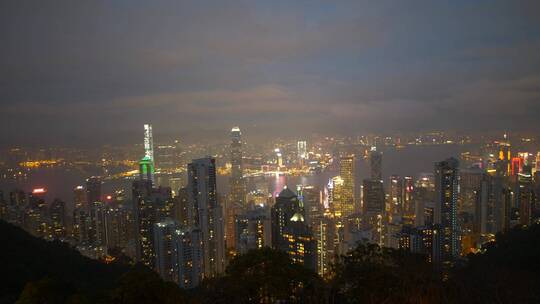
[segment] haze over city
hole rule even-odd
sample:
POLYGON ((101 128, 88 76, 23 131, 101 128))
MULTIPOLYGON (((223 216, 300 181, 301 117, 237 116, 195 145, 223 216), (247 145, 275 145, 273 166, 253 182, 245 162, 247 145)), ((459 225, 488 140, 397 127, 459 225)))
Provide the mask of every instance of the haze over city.
POLYGON ((461 131, 538 131, 540 75, 540 8, 537 1, 321 1, 137 1, 46 2, 40 1, 2 1, 0 12, 2 45, 0 49, 0 98, 3 116, 0 126, 3 147, 11 143, 35 145, 51 143, 62 145, 104 144, 112 142, 133 143, 139 138, 136 130, 142 121, 152 122, 162 137, 212 137, 233 125, 240 125, 257 136, 296 136, 314 133, 337 133, 351 136, 359 132, 384 132, 432 130, 461 131))
POLYGON ((44 1, 0 1, 0 304, 86 303, 123 304, 232 303, 540 303, 540 94, 540 2, 531 0, 379 1, 161 1, 44 1))

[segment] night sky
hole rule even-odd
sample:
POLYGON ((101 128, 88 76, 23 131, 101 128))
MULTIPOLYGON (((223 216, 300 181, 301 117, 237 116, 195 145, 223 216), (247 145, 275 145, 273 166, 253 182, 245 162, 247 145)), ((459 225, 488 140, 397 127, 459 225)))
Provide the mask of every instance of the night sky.
POLYGON ((540 1, 470 1, 201 1, 2 1, 0 5, 0 146, 55 144, 70 146, 140 141, 143 123, 153 123, 156 137, 225 137, 231 126, 237 125, 253 136, 300 136, 314 132, 347 134, 435 129, 467 131, 519 130, 540 131, 540 1))

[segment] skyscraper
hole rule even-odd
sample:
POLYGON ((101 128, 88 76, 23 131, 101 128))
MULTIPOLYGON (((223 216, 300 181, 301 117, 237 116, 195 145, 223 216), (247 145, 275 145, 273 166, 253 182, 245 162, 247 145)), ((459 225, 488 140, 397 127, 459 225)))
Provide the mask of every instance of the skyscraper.
POLYGON ((241 133, 239 127, 233 127, 231 131, 230 155, 231 165, 231 175, 229 179, 230 187, 230 195, 226 201, 225 216, 226 220, 225 232, 227 243, 227 247, 234 248, 237 244, 235 226, 234 222, 236 216, 242 213, 247 208, 246 195, 246 188, 245 181, 243 177, 243 157, 241 133))
POLYGON ((301 212, 300 203, 296 194, 288 188, 284 188, 279 194, 276 198, 276 202, 271 210, 272 239, 272 247, 277 249, 281 247, 284 241, 283 236, 285 227, 289 224, 290 220, 294 214, 301 212))
POLYGON ((102 182, 100 177, 98 176, 92 176, 86 180, 86 189, 87 197, 86 201, 89 205, 90 204, 94 202, 101 202, 102 200, 102 182))
POLYGON ((153 138, 152 129, 152 125, 150 124, 144 124, 144 144, 145 156, 148 156, 151 161, 155 163, 154 155, 153 138))
POLYGON ((238 126, 231 129, 231 142, 230 146, 231 152, 231 178, 230 176, 231 200, 232 202, 238 204, 243 207, 245 207, 245 198, 246 194, 245 183, 243 177, 243 156, 242 147, 241 132, 238 126))
POLYGON ((375 146, 372 146, 369 155, 370 163, 371 175, 371 179, 380 180, 382 180, 382 153, 378 151, 377 150, 375 146))
POLYGON ((65 213, 66 207, 64 202, 56 198, 49 207, 50 226, 50 234, 53 239, 60 239, 65 237, 66 229, 66 215, 65 213))
POLYGON ((458 257, 460 253, 460 240, 459 229, 457 219, 457 206, 459 178, 459 161, 453 157, 446 160, 435 164, 435 187, 436 191, 435 204, 434 221, 437 226, 437 232, 438 236, 434 242, 434 261, 437 265, 442 266, 444 274, 444 269, 448 269, 453 263, 454 259, 458 257))
POLYGON ((178 224, 171 219, 167 218, 162 221, 155 224, 154 231, 154 244, 156 261, 155 262, 155 269, 165 281, 169 281, 178 282, 177 260, 175 239, 175 233, 178 228, 178 224))
POLYGON ((383 184, 382 180, 366 179, 363 182, 363 215, 366 223, 372 225, 375 223, 377 216, 382 216, 385 208, 384 199, 385 198, 383 184))
POLYGON ((156 270, 164 280, 174 282, 179 284, 181 288, 194 288, 199 284, 202 278, 201 267, 201 257, 200 232, 198 229, 192 230, 186 227, 181 228, 176 221, 167 218, 162 221, 155 224, 154 233, 154 246, 156 254, 155 259, 156 270))
POLYGON ((188 191, 194 210, 194 224, 201 232, 202 256, 202 271, 205 278, 214 277, 223 271, 225 259, 223 218, 221 205, 217 202, 216 167, 215 159, 210 157, 193 160, 188 166, 188 191))
POLYGON ((355 157, 351 155, 351 156, 342 157, 340 164, 340 176, 343 181, 343 185, 341 189, 340 197, 342 205, 342 216, 345 218, 357 211, 357 208, 355 200, 355 157))
POLYGON ((148 155, 145 155, 139 162, 139 176, 141 180, 147 180, 153 182, 154 180, 154 165, 151 159, 148 155))
POLYGON ((297 154, 298 162, 300 166, 304 166, 306 162, 307 158, 307 144, 305 140, 301 140, 297 142, 297 154))
POLYGON ((259 249, 265 247, 271 247, 271 225, 270 218, 267 216, 268 206, 256 207, 252 210, 248 210, 244 215, 239 215, 235 218, 236 234, 236 245, 235 247, 238 254, 243 254, 252 249, 259 249))
POLYGON ((317 271, 317 241, 313 236, 311 231, 305 222, 302 213, 297 212, 290 218, 288 223, 284 227, 282 236, 283 240, 278 248, 278 249, 287 253, 293 262, 301 264, 305 267, 313 271, 317 271))

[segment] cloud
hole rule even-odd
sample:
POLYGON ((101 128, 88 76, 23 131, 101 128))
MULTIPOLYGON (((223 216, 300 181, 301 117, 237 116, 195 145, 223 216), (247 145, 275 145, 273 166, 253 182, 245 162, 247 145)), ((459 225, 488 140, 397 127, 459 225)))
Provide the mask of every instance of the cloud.
POLYGON ((345 133, 409 131, 444 128, 468 130, 487 129, 540 129, 534 111, 538 110, 538 77, 540 69, 540 19, 537 1, 493 1, 489 3, 464 1, 441 2, 423 1, 308 1, 177 1, 92 2, 54 1, 23 1, 2 1, 0 5, 0 37, 4 43, 0 53, 0 101, 4 118, 0 123, 1 135, 7 142, 32 143, 37 137, 75 145, 90 138, 103 143, 104 137, 93 138, 92 134, 108 132, 112 138, 138 133, 140 121, 153 121, 157 129, 168 134, 186 130, 196 135, 199 129, 226 130, 233 124, 249 125, 262 134, 329 132, 345 133))

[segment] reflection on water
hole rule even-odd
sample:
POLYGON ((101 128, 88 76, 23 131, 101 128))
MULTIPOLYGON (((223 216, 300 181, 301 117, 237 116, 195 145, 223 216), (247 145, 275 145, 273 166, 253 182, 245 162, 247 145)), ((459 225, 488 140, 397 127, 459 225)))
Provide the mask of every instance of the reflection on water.
MULTIPOLYGON (((438 145, 436 146, 409 146, 398 150, 391 148, 382 149, 383 155, 383 176, 386 181, 392 174, 417 176, 424 172, 433 172, 434 163, 451 156, 458 157, 460 153, 467 150, 471 146, 451 145, 438 145)), ((28 191, 37 187, 44 187, 48 189, 48 199, 52 199, 57 197, 70 202, 73 198, 72 189, 78 185, 84 184, 87 177, 100 174, 100 168, 81 170, 70 168, 59 167, 39 169, 31 172, 26 179, 17 181, 11 180, 0 180, 0 189, 4 191, 4 198, 13 189, 18 188, 28 191)), ((259 189, 275 195, 281 191, 285 185, 294 189, 298 184, 323 187, 331 177, 337 175, 337 172, 323 172, 318 174, 305 176, 287 176, 283 175, 277 176, 254 177, 247 180, 248 191, 259 189)), ((131 180, 123 179, 122 180, 106 181, 103 186, 103 193, 109 193, 117 189, 125 189, 127 194, 130 195, 131 180)), ((369 170, 367 161, 363 159, 357 159, 356 177, 358 186, 363 178, 368 178, 369 170)), ((228 176, 218 176, 218 192, 223 193, 228 193, 229 184, 228 176)))

